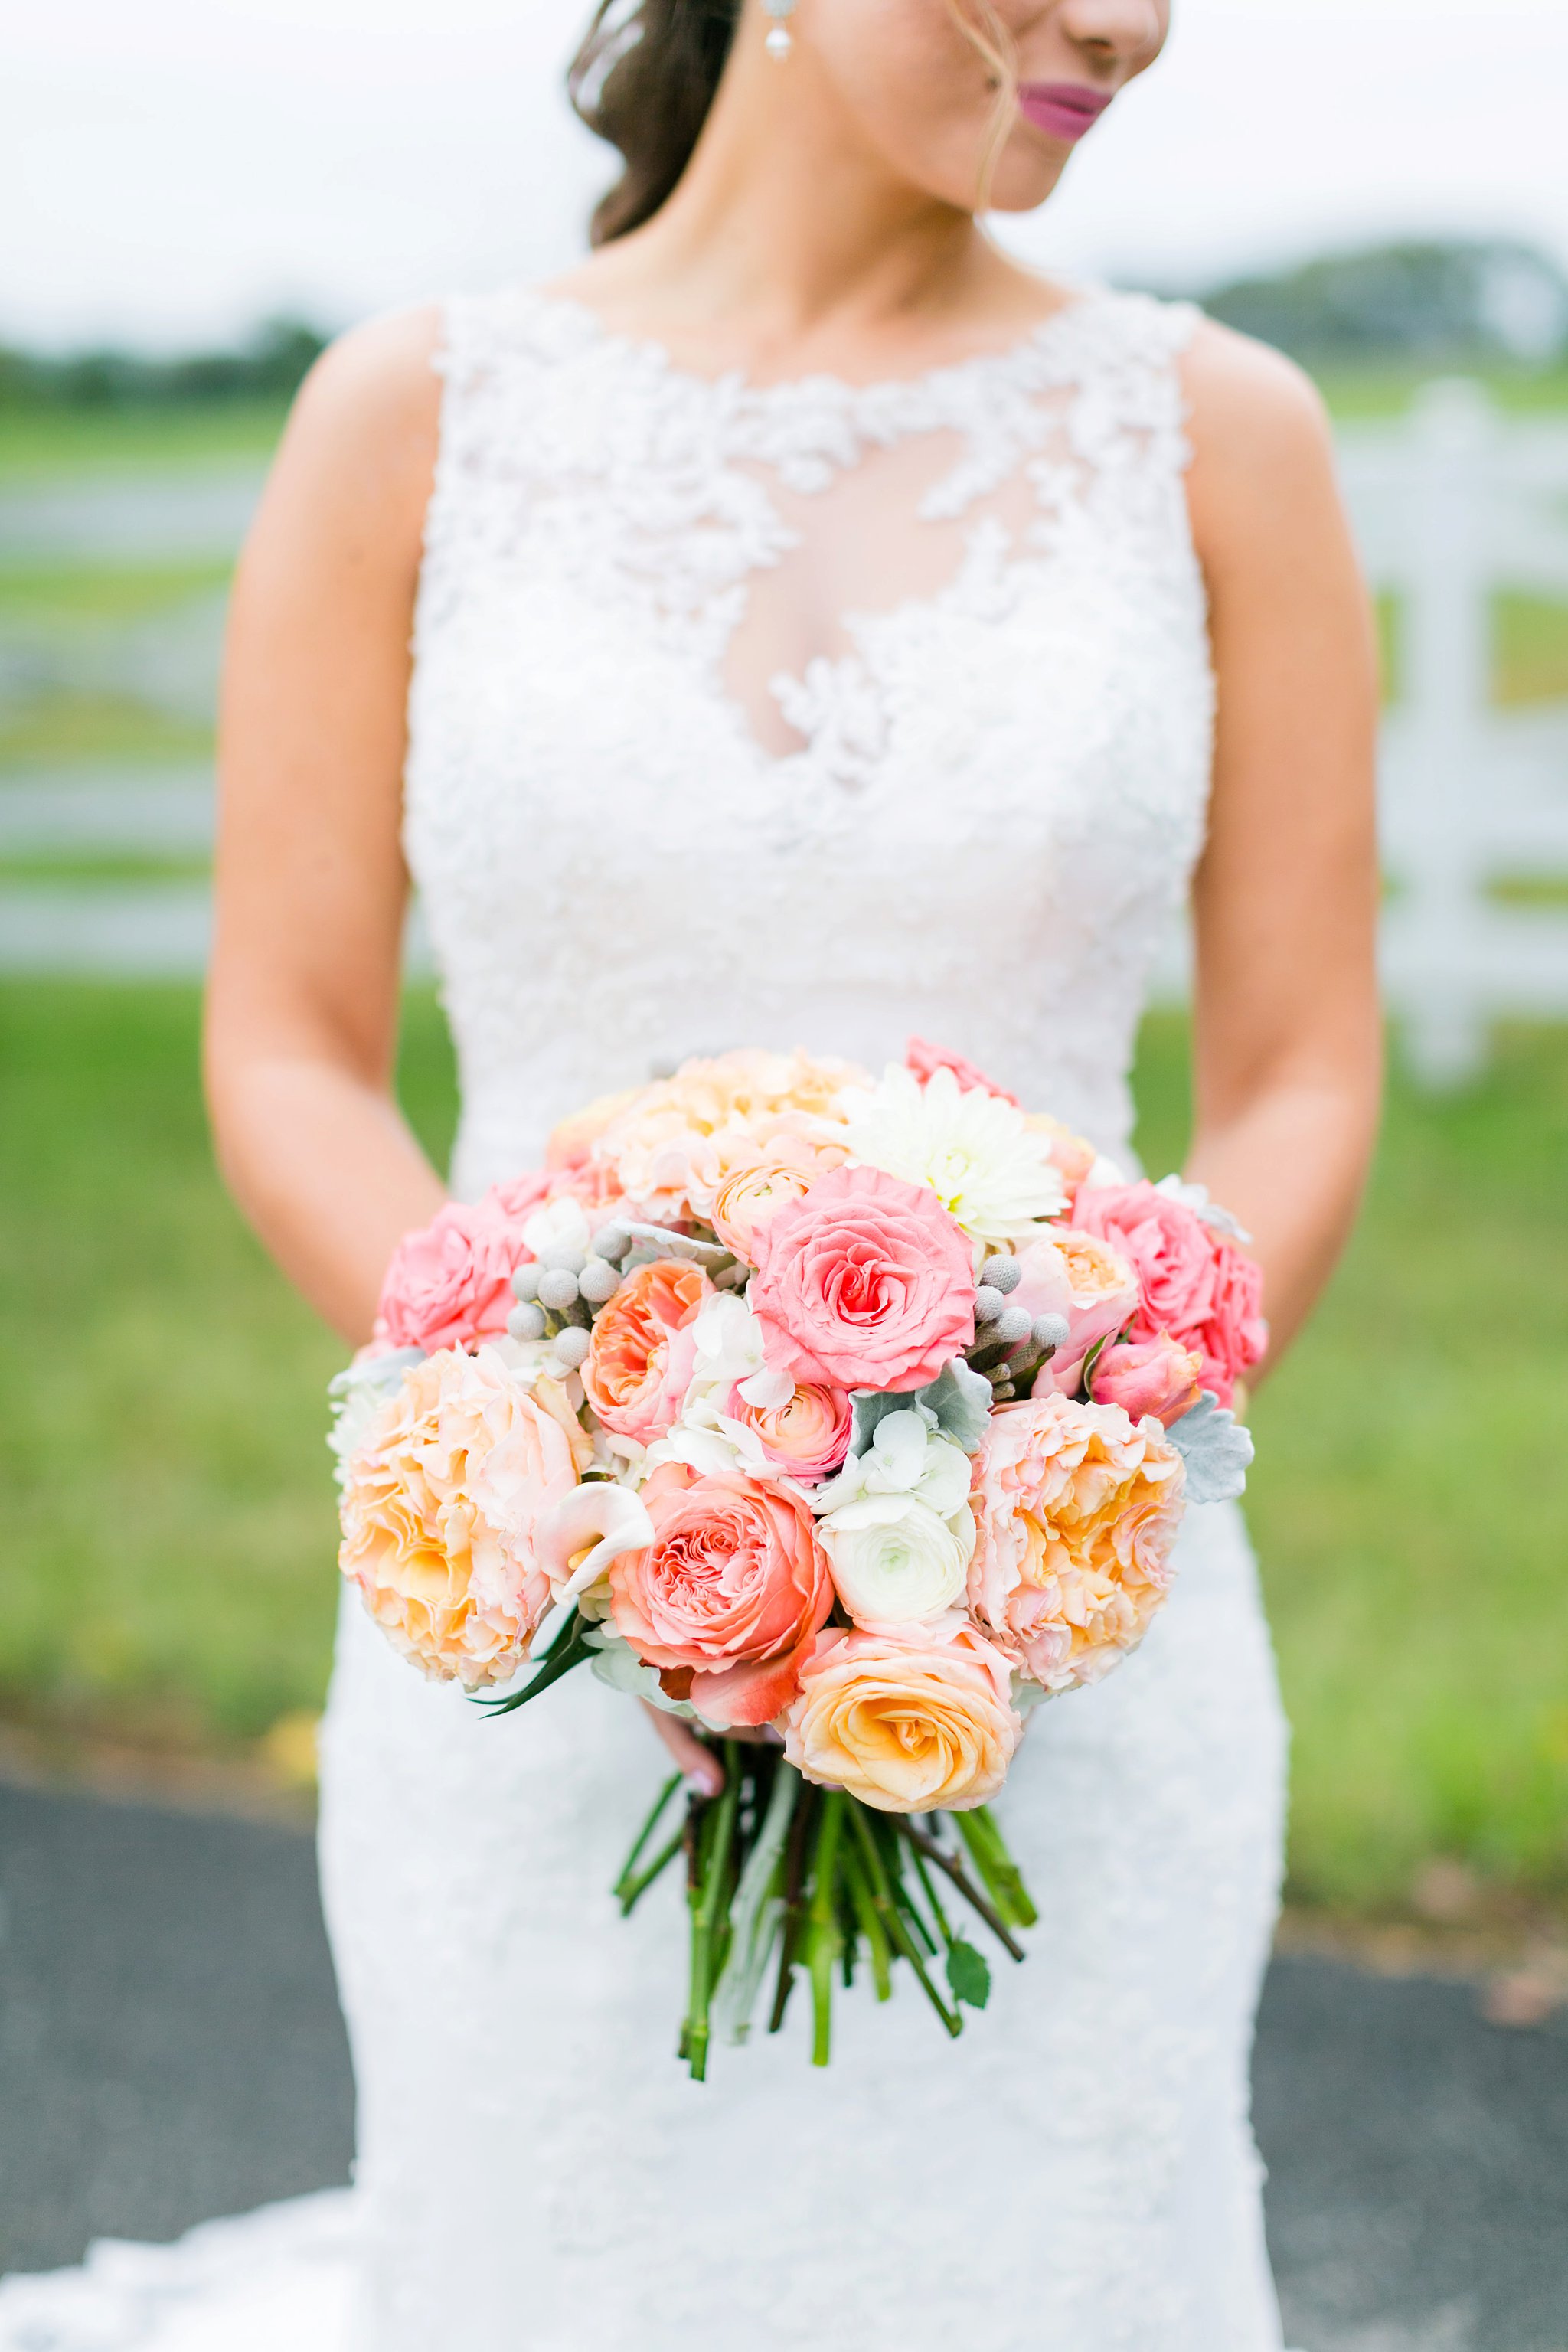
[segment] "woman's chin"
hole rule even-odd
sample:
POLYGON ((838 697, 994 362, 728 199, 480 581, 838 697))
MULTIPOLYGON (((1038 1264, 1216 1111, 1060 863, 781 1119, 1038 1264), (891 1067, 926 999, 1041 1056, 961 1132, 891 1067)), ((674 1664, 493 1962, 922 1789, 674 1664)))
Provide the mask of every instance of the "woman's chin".
POLYGON ((984 208, 992 213, 1024 214, 1038 209, 1055 193, 1067 168, 1069 153, 1049 154, 1037 151, 1026 155, 1009 152, 999 162, 984 208))

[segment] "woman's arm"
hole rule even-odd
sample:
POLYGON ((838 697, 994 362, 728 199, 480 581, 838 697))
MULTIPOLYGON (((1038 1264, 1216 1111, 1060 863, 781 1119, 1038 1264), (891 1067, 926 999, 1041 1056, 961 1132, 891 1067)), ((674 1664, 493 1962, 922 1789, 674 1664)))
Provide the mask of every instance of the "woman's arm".
POLYGON ((1327 420, 1309 382, 1275 352, 1208 325, 1195 340, 1187 367, 1194 457, 1188 486, 1194 537, 1209 587, 1219 725, 1209 836, 1195 884, 1194 1133, 1189 1171, 1249 1227, 1263 1271, 1274 1361, 1305 1319, 1350 1233, 1375 1134, 1383 1067, 1374 950, 1378 889, 1374 795, 1377 683, 1369 607, 1337 491, 1327 420))
POLYGON ((437 428, 439 389, 430 363, 437 320, 427 312, 378 323, 352 334, 326 355, 302 390, 237 571, 222 705, 216 940, 205 1036, 207 1092, 220 1165, 237 1200, 286 1273, 349 1341, 368 1338, 382 1276, 397 1238, 435 1213, 445 1190, 399 1116, 392 1093, 406 883, 399 836, 412 614, 437 428))

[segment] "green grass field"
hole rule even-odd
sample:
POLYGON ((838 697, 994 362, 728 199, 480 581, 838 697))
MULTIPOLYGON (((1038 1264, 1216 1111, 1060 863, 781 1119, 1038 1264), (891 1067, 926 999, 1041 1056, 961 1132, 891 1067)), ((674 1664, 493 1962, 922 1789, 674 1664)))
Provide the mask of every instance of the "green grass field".
MULTIPOLYGON (((1568 1243, 1561 1206, 1568 1145, 1568 1032, 1508 1033, 1487 1080, 1461 1097, 1433 1100, 1395 1083, 1375 1181, 1359 1237, 1315 1327, 1258 1402, 1260 1456, 1251 1507, 1297 1738, 1291 1879, 1298 1899, 1376 1914, 1400 1910, 1416 1871, 1434 1855, 1462 1857, 1487 1879, 1552 1896, 1568 1892, 1568 1475, 1561 1373, 1568 1341, 1568 1243)), ((226 1202, 209 1161, 195 1081, 196 999, 190 989, 12 983, 0 990, 0 1486, 8 1499, 0 1564, 0 1715, 42 1730, 231 1754, 322 1694, 336 1592, 322 1390, 340 1351, 274 1273, 226 1202)), ((1145 1031, 1139 1081, 1144 1154, 1162 1167, 1180 1155, 1186 1101, 1183 1025, 1159 1017, 1145 1031)), ((409 1005, 402 1079, 411 1118, 438 1155, 451 1134, 453 1082, 444 1028, 427 996, 409 1005)))
POLYGON ((281 403, 265 402, 118 408, 16 408, 0 411, 0 488, 76 478, 84 473, 126 475, 174 467, 226 467, 237 463, 265 462, 275 446, 288 410, 281 403))

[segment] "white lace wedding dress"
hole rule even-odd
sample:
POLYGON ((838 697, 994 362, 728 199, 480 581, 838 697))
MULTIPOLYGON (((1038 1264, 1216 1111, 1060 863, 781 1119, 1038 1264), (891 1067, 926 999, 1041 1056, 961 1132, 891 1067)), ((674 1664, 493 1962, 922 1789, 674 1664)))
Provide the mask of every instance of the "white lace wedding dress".
MULTIPOLYGON (((533 1160, 558 1115, 696 1050, 795 1043, 880 1064, 918 1030, 954 1047, 1118 1156, 1128 1151, 1127 1063, 1152 957, 1204 836, 1213 707, 1204 595, 1187 527, 1180 361, 1192 314, 1141 299, 1087 292, 1010 351, 894 383, 705 381, 562 299, 512 290, 450 308, 443 440, 418 617, 406 832, 460 1053, 465 1106, 454 1183, 468 1194, 533 1160)), ((1285 1740, 1251 1559, 1234 1510, 1192 1512, 1173 1599, 1126 1669, 1037 1716, 999 1809, 1043 1912, 1024 1967, 999 1966, 994 2004, 951 2046, 907 1985, 889 2007, 844 1997, 829 2072, 805 2063, 801 2013, 689 2083, 672 2055, 684 1961, 682 1896, 668 1883, 624 1926, 606 1892, 664 1760, 641 1714, 584 1675, 522 1717, 498 1723, 414 1675, 349 1605, 323 1741, 322 1868, 360 2093, 358 2185, 160 2250, 110 2250, 89 2271, 0 2293, 0 2345, 64 2352, 668 2352, 754 2344, 773 2352, 1279 2352, 1247 2099, 1250 2026, 1277 1895, 1285 1740)))

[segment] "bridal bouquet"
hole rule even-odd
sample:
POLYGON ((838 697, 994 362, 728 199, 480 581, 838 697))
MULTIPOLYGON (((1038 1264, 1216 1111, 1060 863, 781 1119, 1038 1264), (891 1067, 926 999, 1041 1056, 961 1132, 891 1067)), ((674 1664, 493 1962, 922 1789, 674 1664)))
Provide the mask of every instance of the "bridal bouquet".
POLYGON ((1240 1493, 1252 1444, 1231 1412, 1237 1380, 1264 1351, 1258 1276, 1234 1222, 1195 1186, 1134 1181, 965 1064, 917 1040, 878 1084, 850 1065, 749 1050, 688 1063, 668 1079, 595 1104, 554 1133, 546 1167, 445 1210, 401 1245, 387 1274, 374 1342, 335 1384, 343 1569, 387 1638, 417 1667, 510 1713, 582 1664, 616 1689, 679 1715, 722 1749, 722 1793, 689 1799, 679 1774, 661 1790, 616 1887, 624 1912, 682 1854, 690 1906, 690 1982, 679 2051, 700 2078, 715 2032, 743 2041, 765 1990, 776 2030, 799 1972, 811 1985, 816 2063, 828 2061, 833 1982, 864 1967, 882 1999, 901 1959, 952 2035, 989 1993, 989 1967, 961 1923, 977 1916, 1013 1958, 1036 1912, 987 1803, 1002 1788, 1033 1706, 1104 1676, 1138 1645, 1165 1595, 1184 1505, 1240 1493))

